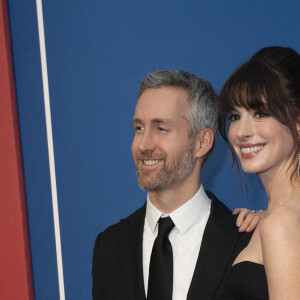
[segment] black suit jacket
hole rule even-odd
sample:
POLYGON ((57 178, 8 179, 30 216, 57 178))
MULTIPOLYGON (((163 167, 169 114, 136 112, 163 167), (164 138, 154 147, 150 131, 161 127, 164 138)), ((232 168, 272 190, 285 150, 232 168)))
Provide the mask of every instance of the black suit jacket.
MULTIPOLYGON (((109 227, 103 232, 99 234, 95 242, 93 258, 93 300, 146 300, 144 288, 142 259, 143 233, 146 209, 146 204, 130 216, 116 224, 109 227)), ((187 297, 188 300, 195 300, 230 299, 226 292, 226 287, 228 271, 237 255, 247 244, 251 236, 250 234, 240 234, 237 230, 235 223, 235 219, 227 207, 223 204, 212 194, 207 192, 208 196, 212 201, 211 212, 205 229, 199 254, 194 273, 187 297)))

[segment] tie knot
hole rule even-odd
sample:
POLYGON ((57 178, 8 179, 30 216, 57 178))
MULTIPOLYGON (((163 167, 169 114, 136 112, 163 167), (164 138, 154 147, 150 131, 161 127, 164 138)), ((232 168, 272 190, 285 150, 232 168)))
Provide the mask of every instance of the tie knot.
POLYGON ((158 234, 159 235, 168 236, 171 230, 173 229, 174 225, 174 224, 171 218, 169 217, 165 217, 167 218, 160 218, 158 222, 159 223, 158 234))

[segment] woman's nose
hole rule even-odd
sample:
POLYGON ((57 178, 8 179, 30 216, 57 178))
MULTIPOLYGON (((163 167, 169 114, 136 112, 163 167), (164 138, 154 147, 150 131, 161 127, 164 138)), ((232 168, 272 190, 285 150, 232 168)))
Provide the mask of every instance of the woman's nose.
POLYGON ((251 117, 247 115, 247 116, 244 117, 238 122, 237 135, 238 138, 243 140, 244 139, 251 137, 253 134, 253 125, 251 119, 251 117))

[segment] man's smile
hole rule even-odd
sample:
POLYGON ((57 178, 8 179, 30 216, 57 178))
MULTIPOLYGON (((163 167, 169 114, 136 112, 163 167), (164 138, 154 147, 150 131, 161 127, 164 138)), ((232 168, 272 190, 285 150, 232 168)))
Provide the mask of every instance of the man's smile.
POLYGON ((155 165, 162 161, 161 159, 153 159, 151 160, 142 160, 145 165, 150 166, 155 165))

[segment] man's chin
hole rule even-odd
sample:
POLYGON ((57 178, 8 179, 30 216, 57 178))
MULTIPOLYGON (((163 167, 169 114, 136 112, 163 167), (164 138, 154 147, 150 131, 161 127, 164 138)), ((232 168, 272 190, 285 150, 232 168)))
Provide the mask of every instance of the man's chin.
POLYGON ((161 184, 152 182, 147 182, 140 180, 138 180, 138 183, 141 189, 147 191, 159 191, 163 190, 164 187, 161 184))

